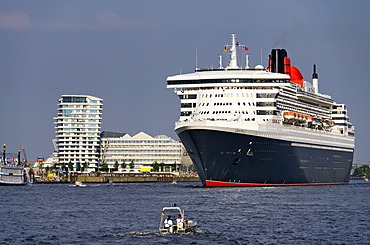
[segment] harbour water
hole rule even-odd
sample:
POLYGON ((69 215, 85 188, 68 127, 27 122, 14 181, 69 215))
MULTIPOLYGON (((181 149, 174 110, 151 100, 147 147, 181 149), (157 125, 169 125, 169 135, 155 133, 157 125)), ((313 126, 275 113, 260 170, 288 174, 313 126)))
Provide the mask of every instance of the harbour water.
POLYGON ((203 188, 197 183, 131 183, 110 185, 106 184, 97 185, 89 184, 85 187, 75 187, 69 184, 35 184, 23 187, 0 187, 0 244, 370 244, 370 185, 360 181, 355 184, 336 186, 320 186, 259 188, 203 188), (198 232, 184 235, 173 234, 161 235, 157 232, 162 208, 172 203, 176 203, 184 209, 187 217, 198 221, 198 232))

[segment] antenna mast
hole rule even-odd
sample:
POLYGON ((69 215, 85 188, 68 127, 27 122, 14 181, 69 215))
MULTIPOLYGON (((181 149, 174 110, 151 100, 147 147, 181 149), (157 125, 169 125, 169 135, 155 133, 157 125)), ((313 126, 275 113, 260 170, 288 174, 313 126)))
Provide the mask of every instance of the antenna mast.
POLYGON ((236 41, 236 34, 233 33, 231 37, 231 45, 230 52, 231 50, 229 64, 227 67, 228 68, 235 69, 239 68, 237 64, 236 45, 237 47, 238 43, 236 41))
MULTIPOLYGON (((231 37, 231 45, 227 45, 225 46, 225 50, 226 52, 230 51, 230 58, 228 66, 227 65, 226 69, 239 69, 239 67, 237 63, 237 51, 236 53, 237 47, 243 47, 246 52, 249 49, 244 45, 239 45, 239 42, 236 41, 236 34, 233 33, 231 37), (229 46, 230 48, 230 49, 228 48, 229 46)), ((246 61, 246 66, 249 66, 249 61, 246 61)))

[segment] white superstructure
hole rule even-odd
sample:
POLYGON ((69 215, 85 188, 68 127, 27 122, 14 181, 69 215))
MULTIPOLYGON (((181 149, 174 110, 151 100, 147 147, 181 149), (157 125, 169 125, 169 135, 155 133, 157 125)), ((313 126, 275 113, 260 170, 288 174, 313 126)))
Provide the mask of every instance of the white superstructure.
POLYGON ((198 69, 193 73, 171 76, 167 80, 167 88, 172 88, 181 100, 181 108, 179 121, 175 124, 177 133, 190 128, 209 129, 264 137, 295 142, 301 146, 316 147, 311 145, 323 145, 353 152, 354 144, 354 128, 349 120, 345 104, 337 104, 330 96, 318 93, 318 78, 315 67, 313 78, 314 85, 304 80, 298 69, 290 65, 290 58, 284 57, 284 64, 278 64, 279 55, 270 58, 270 63, 267 69, 259 65, 254 68, 248 69, 238 68, 236 57, 236 50, 239 45, 233 33, 231 48, 226 50, 231 52, 229 64, 225 69, 198 69))

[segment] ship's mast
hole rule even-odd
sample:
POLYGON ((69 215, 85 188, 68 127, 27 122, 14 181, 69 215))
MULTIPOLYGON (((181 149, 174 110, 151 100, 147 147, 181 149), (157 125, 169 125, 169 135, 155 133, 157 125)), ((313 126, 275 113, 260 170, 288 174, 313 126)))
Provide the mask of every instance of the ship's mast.
POLYGON ((237 59, 236 48, 237 44, 236 39, 236 34, 233 33, 231 39, 230 57, 229 64, 227 67, 227 68, 232 69, 237 69, 239 68, 237 64, 237 59))

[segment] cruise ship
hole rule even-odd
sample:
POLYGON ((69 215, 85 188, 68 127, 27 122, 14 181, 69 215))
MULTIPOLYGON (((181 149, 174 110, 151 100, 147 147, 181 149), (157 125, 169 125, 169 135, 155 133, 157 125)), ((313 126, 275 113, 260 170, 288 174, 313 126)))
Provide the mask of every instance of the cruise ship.
POLYGON ((221 55, 218 68, 196 69, 194 73, 176 75, 167 77, 167 88, 172 89, 179 96, 181 104, 180 117, 175 126, 175 130, 190 156, 204 186, 269 186, 314 185, 348 184, 353 159, 355 139, 354 128, 349 119, 346 105, 335 101, 329 96, 319 92, 319 82, 315 64, 313 67, 312 82, 305 81, 299 69, 291 65, 291 61, 285 49, 273 49, 269 56, 267 69, 260 65, 250 68, 247 47, 238 43, 235 35, 231 34, 231 44, 225 46, 225 51, 229 53, 230 58, 227 66, 223 67, 221 55), (237 52, 240 48, 246 58, 244 68, 238 65, 237 52))

